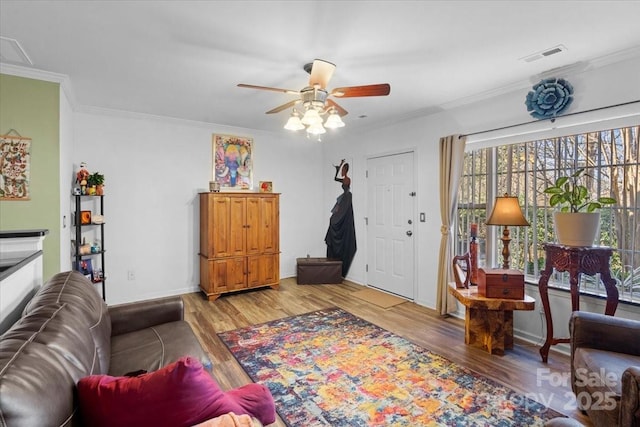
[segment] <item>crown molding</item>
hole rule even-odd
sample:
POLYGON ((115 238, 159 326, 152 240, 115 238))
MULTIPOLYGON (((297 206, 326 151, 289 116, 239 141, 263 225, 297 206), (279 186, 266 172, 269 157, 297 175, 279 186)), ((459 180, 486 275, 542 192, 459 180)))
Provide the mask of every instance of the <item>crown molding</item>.
MULTIPOLYGON (((541 76, 554 70, 559 74, 564 70, 568 72, 574 71, 575 74, 590 70, 596 69, 613 64, 636 58, 640 58, 640 47, 636 46, 631 48, 615 52, 610 54, 584 61, 587 64, 580 67, 575 67, 576 64, 571 64, 551 70, 544 71, 534 76, 541 76)), ((503 95, 519 90, 530 89, 531 85, 531 79, 519 81, 493 89, 468 96, 444 103, 440 105, 442 110, 449 110, 486 100, 495 97, 503 95)), ((536 77, 536 81, 541 80, 536 77)))
POLYGON ((4 74, 50 82, 58 83, 65 94, 74 112, 77 108, 77 102, 70 78, 68 75, 47 71, 29 67, 19 66, 18 65, 0 62, 0 74, 4 74))
POLYGON ((173 117, 169 116, 157 115, 126 110, 115 109, 85 105, 79 105, 76 111, 78 113, 91 115, 106 116, 135 120, 156 121, 164 123, 169 123, 186 126, 210 129, 214 128, 218 132, 226 132, 233 133, 250 131, 268 134, 279 134, 272 131, 234 126, 211 122, 193 120, 173 117))

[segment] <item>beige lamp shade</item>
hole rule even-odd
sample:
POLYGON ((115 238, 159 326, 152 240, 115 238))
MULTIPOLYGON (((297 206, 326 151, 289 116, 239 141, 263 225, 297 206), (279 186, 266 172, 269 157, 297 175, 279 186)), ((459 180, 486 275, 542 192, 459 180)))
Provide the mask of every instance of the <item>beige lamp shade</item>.
POLYGON ((523 226, 530 226, 529 222, 525 218, 519 205, 517 197, 505 195, 496 197, 495 203, 493 209, 489 218, 486 222, 487 225, 523 226))
POLYGON ((528 226, 530 225, 524 216, 519 205, 517 197, 508 196, 508 193, 501 197, 496 197, 492 213, 486 223, 488 225, 500 225, 504 226, 502 239, 503 243, 503 249, 502 253, 503 257, 502 269, 509 269, 509 259, 510 255, 509 248, 509 244, 511 240, 508 226, 528 226))

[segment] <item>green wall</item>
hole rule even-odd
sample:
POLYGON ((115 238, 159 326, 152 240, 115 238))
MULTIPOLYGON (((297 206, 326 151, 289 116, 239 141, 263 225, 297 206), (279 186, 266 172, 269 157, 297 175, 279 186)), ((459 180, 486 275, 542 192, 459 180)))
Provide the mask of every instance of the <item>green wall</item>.
POLYGON ((49 233, 44 240, 44 255, 43 260, 45 281, 60 269, 60 147, 59 139, 60 93, 60 84, 8 75, 0 74, 0 134, 6 134, 10 129, 14 129, 23 137, 31 138, 30 197, 29 201, 0 201, 0 230, 37 229, 48 229, 49 233))

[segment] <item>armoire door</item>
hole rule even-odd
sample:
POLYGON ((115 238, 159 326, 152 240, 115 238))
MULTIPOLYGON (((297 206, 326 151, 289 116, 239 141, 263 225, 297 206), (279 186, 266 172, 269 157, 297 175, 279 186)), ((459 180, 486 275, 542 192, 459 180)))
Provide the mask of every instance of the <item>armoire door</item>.
POLYGON ((211 276, 214 284, 213 289, 214 293, 228 292, 229 291, 244 289, 247 287, 246 280, 246 261, 245 257, 235 257, 231 258, 217 259, 208 262, 212 263, 213 272, 211 276))

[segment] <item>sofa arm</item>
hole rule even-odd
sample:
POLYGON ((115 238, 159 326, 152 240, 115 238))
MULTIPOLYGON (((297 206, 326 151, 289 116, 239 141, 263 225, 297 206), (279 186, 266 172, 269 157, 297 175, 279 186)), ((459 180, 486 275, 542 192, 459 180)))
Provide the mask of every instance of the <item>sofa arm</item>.
POLYGON ((109 312, 112 328, 111 335, 115 336, 161 324, 176 321, 183 320, 184 305, 181 296, 168 297, 112 306, 109 307, 109 312))
POLYGON ((640 355, 640 342, 637 338, 640 331, 640 321, 626 319, 595 313, 577 311, 572 313, 569 325, 572 356, 575 349, 582 347, 597 349, 616 352, 633 355, 640 355))
POLYGON ((620 410, 619 427, 631 427, 640 425, 640 366, 633 366, 625 370, 622 377, 622 390, 620 404, 620 410))

